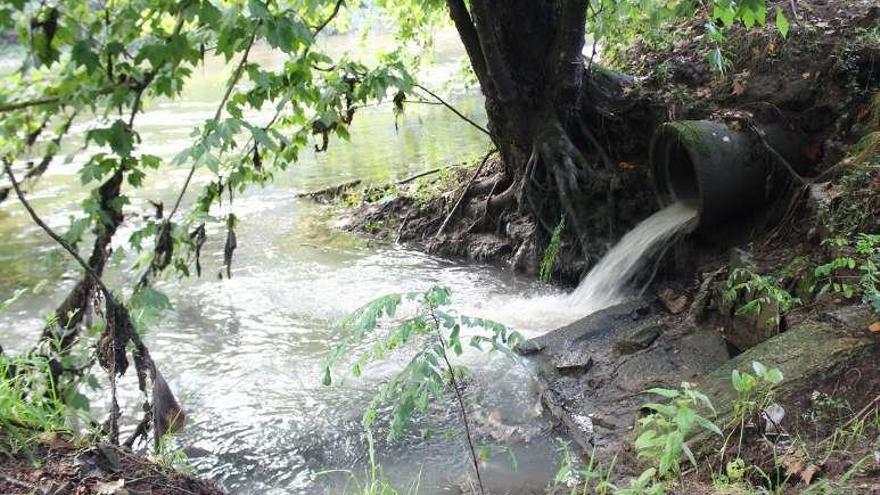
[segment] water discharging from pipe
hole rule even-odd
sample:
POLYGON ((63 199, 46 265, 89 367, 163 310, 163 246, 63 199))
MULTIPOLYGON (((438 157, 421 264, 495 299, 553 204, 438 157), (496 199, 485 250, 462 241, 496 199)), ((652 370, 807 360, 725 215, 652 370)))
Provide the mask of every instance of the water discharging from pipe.
POLYGON ((559 294, 486 301, 484 316, 496 319, 515 328, 547 331, 575 321, 588 315, 638 295, 652 279, 656 263, 662 254, 680 234, 694 227, 698 212, 694 207, 681 202, 675 202, 648 217, 629 232, 596 264, 573 292, 567 295, 559 294))
POLYGON ((633 295, 634 289, 642 289, 653 277, 653 264, 677 235, 689 228, 698 215, 696 209, 681 202, 675 202, 650 216, 625 235, 590 271, 573 293, 568 296, 570 306, 586 315, 620 302, 633 295))

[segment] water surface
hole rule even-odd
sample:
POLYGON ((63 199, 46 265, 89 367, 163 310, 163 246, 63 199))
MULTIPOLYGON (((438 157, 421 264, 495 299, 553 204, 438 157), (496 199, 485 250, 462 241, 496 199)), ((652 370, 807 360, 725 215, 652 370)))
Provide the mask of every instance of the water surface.
MULTIPOLYGON (((231 280, 217 279, 222 263, 223 225, 209 224, 209 239, 203 251, 203 278, 160 280, 157 285, 175 304, 150 330, 146 338, 156 361, 188 410, 191 421, 175 442, 186 448, 197 471, 220 481, 233 493, 319 493, 329 488, 343 490, 347 476, 320 473, 337 468, 363 474, 367 460, 359 419, 381 379, 397 369, 406 355, 394 356, 359 379, 349 378, 331 388, 320 385, 323 360, 341 336, 335 322, 368 300, 390 292, 419 291, 438 283, 452 288, 457 312, 495 317, 529 335, 549 329, 554 322, 516 302, 548 290, 489 266, 456 264, 396 246, 371 243, 335 229, 331 211, 296 198, 296 193, 355 179, 383 182, 440 165, 467 161, 486 152, 490 144, 483 135, 438 106, 409 106, 397 129, 389 104, 360 109, 351 128, 351 143, 332 142, 327 153, 304 152, 301 161, 266 188, 254 188, 214 213, 234 212, 241 220, 231 280)), ((513 363, 504 357, 467 354, 462 359, 476 371, 467 388, 479 444, 492 447, 494 454, 485 464, 489 485, 540 488, 552 474, 555 462, 554 447, 525 363, 513 363), (512 447, 520 467, 514 471, 505 448, 512 447)), ((0 205, 0 299, 47 278, 51 282, 37 295, 28 295, 0 318, 0 343, 7 349, 22 351, 33 345, 42 323, 79 276, 73 266, 27 217, 15 201, 0 205)), ((455 411, 441 404, 406 437, 392 446, 379 441, 379 458, 390 478, 403 483, 419 478, 423 493, 454 493, 469 473, 455 411), (436 432, 425 441, 419 431, 436 432)), ((225 79, 222 68, 210 61, 179 101, 153 101, 135 123, 144 141, 140 150, 169 158, 190 143, 190 131, 213 114, 225 79)), ((80 152, 68 164, 59 159, 28 196, 46 221, 62 232, 85 196, 75 174, 86 154, 80 152)), ((133 195, 114 248, 122 249, 151 199, 171 203, 188 170, 166 167, 133 195)), ((430 68, 436 84, 458 66, 459 47, 443 46, 444 57, 430 68)), ((117 287, 131 287, 131 258, 123 256, 107 272, 107 281, 117 287)), ((485 123, 481 98, 476 94, 458 94, 452 101, 469 117, 485 123)), ((82 143, 82 133, 94 122, 78 121, 65 150, 72 154, 82 143)), ((138 409, 133 376, 127 376, 123 395, 130 414, 138 409)), ((275 54, 260 50, 257 57, 272 64, 275 54)), ((196 176, 196 186, 211 179, 204 174, 196 176)), ((96 394, 97 408, 105 406, 103 395, 96 394)))

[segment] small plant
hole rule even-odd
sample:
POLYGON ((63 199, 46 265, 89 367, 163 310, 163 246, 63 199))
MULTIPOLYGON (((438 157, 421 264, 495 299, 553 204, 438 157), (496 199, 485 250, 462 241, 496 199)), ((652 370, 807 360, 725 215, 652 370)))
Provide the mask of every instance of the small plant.
POLYGON ((173 433, 167 433, 160 438, 158 444, 158 448, 152 459, 158 464, 168 469, 175 470, 188 475, 195 474, 195 470, 190 463, 189 458, 185 451, 181 448, 175 446, 173 433))
POLYGON ((595 449, 585 466, 579 466, 573 454, 570 442, 561 439, 557 439, 558 446, 557 451, 560 457, 560 465, 553 481, 553 486, 566 485, 571 487, 570 495, 585 495, 590 494, 601 495, 614 494, 618 493, 617 488, 610 482, 614 469, 616 457, 605 470, 596 460, 595 449))
POLYGON ((539 277, 540 281, 544 283, 548 283, 552 276, 552 271, 559 254, 561 241, 561 234, 565 227, 565 217, 562 216, 559 222, 553 230, 550 241, 544 253, 540 264, 539 277))
MULTIPOLYGON (((365 434, 368 447, 369 468, 366 471, 365 481, 360 480, 351 471, 345 470, 335 470, 325 471, 317 473, 318 476, 338 473, 347 474, 354 488, 352 491, 347 485, 341 494, 368 495, 417 495, 419 490, 421 473, 416 477, 405 492, 398 490, 391 481, 385 475, 380 464, 376 461, 374 442, 371 431, 366 429, 365 434)), ((327 493, 336 493, 334 490, 327 493)))
POLYGON ((746 268, 736 268, 731 273, 725 285, 723 296, 724 302, 730 304, 740 300, 746 301, 735 309, 735 315, 760 315, 767 306, 775 306, 778 310, 767 317, 767 323, 777 327, 780 323, 782 315, 794 307, 801 304, 801 300, 793 296, 783 288, 779 287, 771 277, 759 275, 746 268))
POLYGON ((417 415, 424 413, 432 401, 442 399, 450 388, 460 414, 465 437, 479 487, 483 492, 478 463, 478 455, 474 447, 460 380, 470 371, 465 367, 453 365, 451 359, 463 353, 461 330, 471 328, 488 331, 488 335, 473 335, 468 343, 478 350, 501 351, 513 357, 511 349, 524 341, 521 335, 496 322, 488 320, 454 315, 444 310, 451 302, 451 292, 448 288, 435 286, 422 293, 394 294, 379 298, 357 310, 342 323, 349 332, 348 337, 333 350, 325 365, 324 385, 332 384, 332 370, 336 361, 348 353, 352 346, 363 341, 377 330, 385 319, 394 323, 385 336, 380 336, 369 351, 363 353, 353 366, 352 373, 360 377, 363 367, 370 362, 381 360, 387 353, 409 345, 415 348, 415 353, 403 369, 384 383, 364 414, 363 423, 365 429, 369 432, 380 410, 387 411, 383 406, 390 406, 390 419, 389 440, 398 437, 417 415), (409 318, 395 319, 398 308, 404 300, 415 303, 416 309, 409 318))
POLYGON ((784 378, 782 372, 777 368, 770 368, 755 360, 751 365, 755 375, 734 369, 731 375, 731 383, 737 395, 733 408, 734 420, 732 424, 738 425, 727 436, 721 450, 721 459, 723 463, 729 441, 735 432, 739 431, 739 438, 737 448, 737 457, 725 465, 725 471, 731 471, 728 476, 734 473, 741 473, 745 466, 739 456, 746 427, 774 402, 774 394, 775 388, 784 378))
POLYGON ((838 237, 827 240, 823 243, 837 249, 840 254, 828 262, 815 268, 814 274, 820 287, 819 294, 830 293, 838 294, 846 298, 861 296, 863 302, 870 305, 875 311, 880 312, 880 246, 880 235, 860 233, 853 239, 838 237))
POLYGON ((37 358, 11 357, 0 352, 0 452, 11 456, 32 446, 41 432, 61 432, 70 430, 68 407, 64 403, 52 379, 47 360, 37 358))
POLYGON ((721 436, 722 432, 713 422, 698 414, 697 409, 702 407, 715 415, 715 409, 707 396, 699 392, 689 383, 683 382, 679 389, 652 388, 646 392, 671 400, 669 403, 649 403, 642 406, 652 412, 639 420, 640 434, 634 443, 638 457, 650 460, 657 466, 656 475, 662 478, 680 473, 680 460, 684 455, 693 466, 697 466, 696 460, 687 443, 687 438, 699 428, 709 431, 721 436))

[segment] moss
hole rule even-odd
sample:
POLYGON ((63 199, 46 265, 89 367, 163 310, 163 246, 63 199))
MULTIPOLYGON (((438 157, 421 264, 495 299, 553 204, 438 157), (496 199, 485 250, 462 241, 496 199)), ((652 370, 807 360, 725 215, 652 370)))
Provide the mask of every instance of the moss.
POLYGON ((674 131, 680 142, 689 148, 696 150, 701 154, 707 154, 709 150, 709 145, 703 137, 702 129, 697 121, 675 121, 668 124, 674 131))

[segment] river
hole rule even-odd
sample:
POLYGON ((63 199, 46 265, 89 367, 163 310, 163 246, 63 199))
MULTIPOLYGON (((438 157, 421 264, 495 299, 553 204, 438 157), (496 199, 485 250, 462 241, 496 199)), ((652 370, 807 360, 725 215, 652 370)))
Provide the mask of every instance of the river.
MULTIPOLYGON (((174 304, 145 335, 156 361, 189 413, 190 423, 174 441, 188 452, 196 472, 220 481, 230 492, 247 494, 351 492, 351 478, 339 469, 361 476, 367 467, 360 417, 382 378, 399 366, 402 358, 396 356, 362 376, 328 387, 320 385, 323 360, 341 336, 336 322, 372 298, 392 292, 419 291, 439 283, 451 287, 457 312, 497 318, 530 337, 553 327, 552 315, 543 315, 525 302, 535 294, 554 296, 556 292, 493 267, 445 261, 399 246, 370 242, 337 229, 330 210, 296 198, 296 193, 359 178, 379 183, 438 166, 473 159, 488 150, 487 138, 438 105, 409 105, 396 130, 390 104, 360 109, 351 128, 351 143, 333 140, 327 153, 304 152, 299 161, 267 187, 250 189, 228 206, 241 220, 231 280, 219 280, 224 232, 221 221, 209 226, 201 278, 165 279, 156 284, 174 304)), ((480 446, 492 447, 492 456, 483 463, 487 485, 522 493, 529 489, 539 490, 552 477, 557 460, 551 427, 542 416, 528 363, 469 353, 462 358, 476 372, 466 388, 480 446)), ((34 343, 43 322, 80 274, 28 218, 13 198, 0 205, 0 300, 48 279, 40 292, 26 296, 0 317, 0 342, 7 350, 24 351, 34 343)), ((470 472, 455 410, 440 405, 401 440, 390 445, 380 441, 378 458, 389 478, 404 486, 418 479, 421 493, 454 493, 470 472), (436 433, 424 440, 418 431, 428 429, 436 433)), ((151 102, 135 123, 143 140, 140 150, 169 158, 189 143, 192 128, 211 116, 222 91, 225 74, 214 61, 198 74, 179 100, 151 102)), ((36 209, 50 225, 63 231, 84 197, 76 173, 86 153, 78 153, 68 164, 58 159, 30 195, 36 209)), ((170 202, 188 171, 166 167, 134 193, 124 226, 116 236, 115 249, 124 248, 149 199, 170 202)), ((426 80, 436 86, 457 69, 462 52, 448 32, 440 37, 437 57, 426 80)), ((131 287, 131 256, 122 256, 108 270, 107 279, 114 287, 131 287)), ((452 97, 455 105, 471 118, 485 123, 481 97, 469 92, 452 97)), ((138 405, 133 373, 124 380, 126 413, 135 415, 138 405)), ((79 121, 65 152, 74 153, 91 121, 79 121)), ((106 393, 91 393, 97 410, 106 407, 106 393)), ((272 64, 274 53, 258 49, 257 58, 272 64)), ((352 40, 340 37, 327 43, 343 46, 352 40)), ((210 177, 198 174, 195 184, 204 184, 210 177)))

